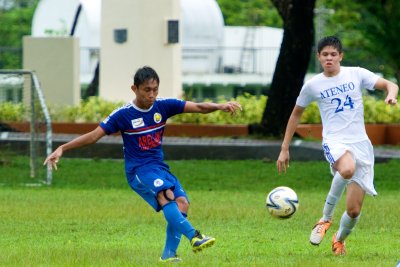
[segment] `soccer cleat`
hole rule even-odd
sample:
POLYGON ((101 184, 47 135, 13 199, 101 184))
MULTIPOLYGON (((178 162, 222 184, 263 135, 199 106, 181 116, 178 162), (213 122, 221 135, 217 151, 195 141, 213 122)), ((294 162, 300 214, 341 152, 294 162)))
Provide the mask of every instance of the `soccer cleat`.
POLYGON ((337 234, 336 232, 333 236, 332 241, 332 250, 334 254, 339 256, 341 255, 345 255, 346 253, 345 242, 340 241, 336 240, 336 234, 337 234))
POLYGON ((182 262, 182 259, 180 258, 176 255, 174 256, 169 258, 163 259, 160 257, 159 261, 163 263, 175 263, 182 262))
POLYGON ((215 238, 206 236, 201 234, 200 232, 196 230, 195 235, 192 239, 191 242, 191 244, 193 252, 198 252, 202 251, 203 248, 211 247, 215 242, 215 238))
POLYGON ((327 221, 323 221, 322 219, 318 221, 318 222, 313 228, 310 237, 310 243, 313 245, 319 245, 321 242, 325 234, 331 225, 332 221, 331 220, 327 221))

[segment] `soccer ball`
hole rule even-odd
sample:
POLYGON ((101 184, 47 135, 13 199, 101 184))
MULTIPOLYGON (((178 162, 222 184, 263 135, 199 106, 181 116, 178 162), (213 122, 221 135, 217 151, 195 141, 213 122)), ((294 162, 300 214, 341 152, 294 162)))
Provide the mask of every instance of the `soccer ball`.
POLYGON ((270 214, 275 217, 280 218, 288 218, 292 216, 297 210, 299 206, 299 201, 296 192, 292 189, 283 185, 272 190, 268 195, 266 199, 266 207, 270 214))

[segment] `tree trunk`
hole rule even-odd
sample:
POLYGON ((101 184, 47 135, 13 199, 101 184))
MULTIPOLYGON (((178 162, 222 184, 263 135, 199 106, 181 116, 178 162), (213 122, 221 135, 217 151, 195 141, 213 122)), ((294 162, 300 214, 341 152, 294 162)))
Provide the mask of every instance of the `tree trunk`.
POLYGON ((99 92, 99 73, 100 63, 98 62, 96 66, 93 78, 87 89, 82 97, 84 99, 86 99, 92 96, 98 96, 99 92))
POLYGON ((263 114, 260 128, 253 130, 265 136, 272 136, 277 137, 281 136, 284 131, 297 97, 302 87, 310 59, 312 49, 314 42, 314 27, 313 23, 315 0, 272 0, 284 22, 284 33, 279 55, 276 66, 266 107, 263 114))

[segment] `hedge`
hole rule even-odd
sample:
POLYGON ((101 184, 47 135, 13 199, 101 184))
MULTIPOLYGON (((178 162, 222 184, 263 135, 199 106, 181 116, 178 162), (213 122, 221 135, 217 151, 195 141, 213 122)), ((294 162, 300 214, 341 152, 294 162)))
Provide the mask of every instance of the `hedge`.
MULTIPOLYGON (((255 96, 248 93, 231 100, 238 101, 244 109, 235 116, 231 116, 229 113, 221 112, 216 112, 205 115, 190 113, 181 114, 171 118, 171 122, 178 123, 213 124, 253 124, 260 123, 267 100, 267 96, 255 96)), ((77 106, 59 106, 49 105, 49 111, 54 122, 98 122, 102 120, 116 108, 126 103, 122 102, 115 102, 102 99, 98 97, 91 97, 87 100, 83 101, 77 106)), ((366 123, 400 123, 400 105, 392 106, 385 104, 384 101, 373 96, 364 96, 364 115, 366 123)), ((20 122, 29 120, 28 108, 21 103, 15 103, 5 102, 0 104, 0 121, 4 121, 20 122)), ((315 124, 321 122, 317 104, 314 102, 307 107, 302 116, 301 123, 310 123, 315 124)), ((219 97, 216 102, 221 103, 227 100, 223 97, 219 97)))

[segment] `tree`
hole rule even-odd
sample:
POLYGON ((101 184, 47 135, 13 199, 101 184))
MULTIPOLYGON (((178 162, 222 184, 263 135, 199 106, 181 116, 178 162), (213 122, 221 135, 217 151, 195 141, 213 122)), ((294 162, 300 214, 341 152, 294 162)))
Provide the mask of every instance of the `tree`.
POLYGON ((388 77, 394 77, 400 83, 400 62, 397 60, 400 52, 397 45, 400 41, 400 25, 398 22, 400 18, 400 2, 395 0, 359 0, 355 1, 335 0, 321 0, 317 3, 331 9, 335 10, 334 14, 330 15, 327 19, 324 31, 325 35, 335 35, 341 38, 344 45, 344 56, 343 65, 356 65, 365 67, 372 71, 381 73, 388 77))
POLYGON ((314 27, 313 23, 315 0, 272 0, 284 22, 283 28, 284 30, 283 38, 270 90, 268 97, 268 101, 262 117, 261 126, 253 128, 255 132, 276 137, 280 136, 284 131, 297 97, 301 89, 308 66, 314 41, 314 27))
POLYGON ((14 1, 1 1, 0 10, 0 68, 4 68, 17 69, 22 67, 22 37, 25 35, 29 35, 31 30, 31 23, 34 11, 38 0, 14 1))
POLYGON ((361 16, 361 20, 360 29, 366 38, 367 42, 366 47, 371 53, 376 55, 382 59, 381 72, 388 74, 392 74, 397 80, 397 82, 400 82, 400 61, 399 63, 400 53, 399 45, 400 39, 400 2, 397 0, 388 0, 372 1, 374 0, 364 1, 358 0, 356 1, 362 8, 360 12, 361 16))
POLYGON ((282 21, 277 11, 274 7, 270 0, 217 0, 219 6, 223 14, 225 24, 233 26, 261 26, 282 27, 282 21))

